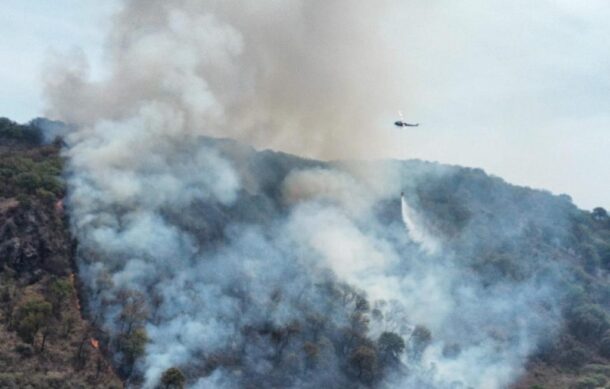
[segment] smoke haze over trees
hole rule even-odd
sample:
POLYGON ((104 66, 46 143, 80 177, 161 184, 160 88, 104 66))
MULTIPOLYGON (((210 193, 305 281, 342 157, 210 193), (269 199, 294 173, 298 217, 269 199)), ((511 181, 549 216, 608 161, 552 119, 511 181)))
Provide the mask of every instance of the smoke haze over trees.
MULTIPOLYGON (((52 64, 45 81, 50 115, 69 124, 39 122, 45 133, 63 136, 65 164, 63 168, 72 233, 77 240, 76 260, 83 285, 86 316, 100 329, 102 346, 108 349, 118 372, 131 387, 155 388, 160 383, 198 388, 323 387, 504 388, 517 382, 530 361, 580 368, 579 362, 608 362, 607 288, 602 281, 608 270, 608 220, 601 211, 592 216, 577 209, 568 198, 511 186, 482 172, 420 162, 356 162, 374 146, 367 130, 373 125, 365 110, 381 110, 398 96, 398 86, 391 83, 395 65, 376 53, 384 50, 382 40, 362 25, 379 20, 390 1, 344 7, 344 2, 295 0, 252 6, 236 1, 127 1, 115 18, 107 53, 112 68, 106 80, 90 80, 85 58, 72 58, 52 64), (258 152, 242 143, 209 137, 222 136, 322 159, 341 157, 350 161, 326 162, 269 151, 258 152), (341 19, 339 33, 325 33, 341 19)), ((24 340, 34 339, 43 316, 52 314, 53 303, 23 306, 24 340)), ((19 179, 4 171, 20 187, 53 191, 53 180, 39 180, 31 174, 19 179)), ((5 122, 8 134, 30 135, 5 122)))

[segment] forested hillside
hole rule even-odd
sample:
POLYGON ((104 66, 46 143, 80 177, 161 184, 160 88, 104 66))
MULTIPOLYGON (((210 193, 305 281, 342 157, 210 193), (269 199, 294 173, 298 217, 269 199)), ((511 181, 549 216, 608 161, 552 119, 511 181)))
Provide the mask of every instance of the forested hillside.
POLYGON ((554 277, 558 285, 552 292, 560 297, 560 317, 547 320, 557 320, 557 330, 540 344, 527 362, 527 371, 517 384, 517 388, 600 388, 609 384, 610 374, 610 219, 605 209, 599 207, 590 212, 577 209, 567 195, 553 196, 548 193, 510 185, 497 178, 487 176, 480 170, 469 170, 453 167, 450 174, 427 174, 418 179, 415 189, 417 201, 437 230, 458 252, 472 253, 462 258, 484 284, 512 282, 532 277, 554 277))
POLYGON ((122 185, 104 187, 95 170, 84 173, 82 160, 70 160, 74 146, 59 139, 44 145, 42 130, 34 125, 21 126, 2 118, 0 128, 0 387, 16 388, 113 387, 207 387, 452 388, 597 388, 610 386, 610 219, 603 208, 583 212, 567 197, 511 185, 480 170, 413 161, 353 162, 320 162, 269 151, 259 152, 233 141, 202 138, 182 144, 162 145, 165 160, 149 159, 127 181, 120 177, 125 171, 112 170, 122 185), (400 191, 413 212, 414 224, 408 231, 401 216, 400 191), (82 182, 96 182, 83 192, 82 182), (376 180, 391 171, 391 180, 376 180))
POLYGON ((62 201, 66 191, 61 176, 63 161, 60 155, 60 142, 43 146, 41 130, 33 126, 17 124, 0 118, 0 388, 51 388, 122 387, 121 382, 113 372, 110 363, 96 343, 96 331, 81 315, 73 255, 75 242, 70 236, 62 201))

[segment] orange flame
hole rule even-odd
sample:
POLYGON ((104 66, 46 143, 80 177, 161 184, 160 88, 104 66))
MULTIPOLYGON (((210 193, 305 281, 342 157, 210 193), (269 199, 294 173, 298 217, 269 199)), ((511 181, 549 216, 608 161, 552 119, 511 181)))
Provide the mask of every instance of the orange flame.
POLYGON ((99 341, 93 338, 91 338, 90 341, 91 346, 95 348, 95 349, 99 349, 99 341))

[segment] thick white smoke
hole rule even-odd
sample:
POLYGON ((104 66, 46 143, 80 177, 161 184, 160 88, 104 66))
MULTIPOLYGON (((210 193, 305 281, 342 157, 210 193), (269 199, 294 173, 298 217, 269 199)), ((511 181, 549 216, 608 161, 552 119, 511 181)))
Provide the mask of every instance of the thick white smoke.
MULTIPOLYGON (((179 365, 187 374, 191 386, 204 388, 239 387, 245 374, 238 365, 266 385, 277 372, 272 339, 259 334, 266 328, 293 328, 298 321, 313 327, 314 317, 323 317, 329 328, 343 328, 354 318, 339 304, 327 284, 349 283, 367 295, 377 312, 367 332, 373 337, 390 330, 410 340, 416 325, 425 325, 432 333, 431 345, 417 358, 401 357, 410 374, 391 376, 382 383, 392 387, 456 387, 501 388, 517 377, 525 359, 548 328, 538 313, 527 308, 549 299, 550 291, 531 281, 485 289, 450 252, 422 251, 406 236, 397 195, 408 180, 397 163, 323 165, 279 155, 254 155, 251 150, 202 139, 201 134, 235 138, 254 144, 321 157, 356 157, 375 150, 386 140, 379 133, 371 137, 375 124, 368 112, 382 112, 398 98, 400 86, 391 81, 399 66, 387 58, 380 26, 389 1, 369 2, 302 0, 249 2, 200 0, 129 0, 117 16, 108 44, 109 76, 103 80, 89 80, 83 58, 55 64, 46 81, 51 115, 76 126, 67 138, 69 200, 73 229, 79 242, 79 270, 88 291, 91 313, 114 340, 125 330, 125 308, 139 304, 146 309, 143 320, 149 338, 144 355, 136 366, 146 388, 154 387, 165 369, 179 365), (278 161, 256 165, 266 157, 278 161), (390 209, 390 216, 380 217, 382 209, 390 209), (507 333, 493 333, 499 327, 507 333)), ((347 387, 341 360, 328 339, 317 339, 321 362, 314 375, 308 375, 301 349, 292 344, 281 345, 295 370, 291 387, 347 387)), ((425 243, 413 226, 408 227, 414 241, 425 243)))
MULTIPOLYGON (((412 338, 415 324, 424 326, 433 332, 433 340, 419 361, 411 360, 405 356, 403 362, 411 369, 408 377, 387 381, 387 387, 473 388, 505 388, 523 372, 524 363, 540 342, 557 328, 548 319, 559 317, 557 292, 552 280, 540 281, 532 278, 516 282, 504 282, 492 288, 484 286, 461 261, 460 255, 475 255, 467 251, 457 255, 450 250, 443 250, 440 238, 424 228, 423 215, 417 213, 407 204, 404 194, 393 208, 396 213, 403 212, 391 224, 383 224, 377 216, 360 211, 373 208, 387 198, 374 194, 363 180, 357 182, 347 171, 316 169, 300 170, 287 176, 285 193, 290 199, 299 198, 303 203, 293 211, 286 233, 296 239, 297 246, 304 245, 308 251, 319 255, 319 262, 310 265, 312 269, 321 266, 332 269, 340 278, 367 292, 368 297, 382 313, 382 317, 372 321, 370 330, 373 337, 389 329, 408 339, 412 338), (539 308, 546 303, 552 312, 539 308), (402 222, 408 226, 406 234, 402 222)), ((392 163, 378 163, 375 168, 380 175, 393 168, 392 163)), ((518 237, 509 231, 498 231, 504 237, 518 237)))

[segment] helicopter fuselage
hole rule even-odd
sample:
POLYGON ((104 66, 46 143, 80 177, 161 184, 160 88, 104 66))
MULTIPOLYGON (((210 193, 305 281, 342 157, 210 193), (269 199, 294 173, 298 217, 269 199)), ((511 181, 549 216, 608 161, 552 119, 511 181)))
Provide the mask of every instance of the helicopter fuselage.
POLYGON ((401 121, 396 121, 394 124, 399 127, 415 127, 419 126, 419 123, 415 124, 411 124, 401 121))

